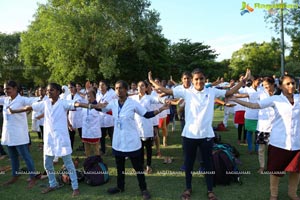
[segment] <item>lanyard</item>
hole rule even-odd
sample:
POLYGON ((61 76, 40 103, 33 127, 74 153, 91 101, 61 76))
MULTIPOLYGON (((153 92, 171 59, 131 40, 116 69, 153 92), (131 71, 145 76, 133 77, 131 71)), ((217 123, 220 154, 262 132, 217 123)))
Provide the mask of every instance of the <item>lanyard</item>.
POLYGON ((120 113, 122 109, 125 102, 122 104, 121 105, 118 101, 118 119, 120 114, 120 113))

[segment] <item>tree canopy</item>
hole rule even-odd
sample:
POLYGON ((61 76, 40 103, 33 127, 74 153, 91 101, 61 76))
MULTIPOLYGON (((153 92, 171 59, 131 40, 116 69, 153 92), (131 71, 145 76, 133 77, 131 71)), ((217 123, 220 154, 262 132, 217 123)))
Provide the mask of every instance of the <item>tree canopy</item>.
POLYGON ((236 77, 240 74, 244 73, 246 68, 251 69, 252 74, 259 75, 271 75, 279 73, 280 65, 280 41, 273 38, 270 43, 266 42, 260 43, 252 42, 254 43, 244 44, 242 48, 234 52, 231 59, 229 68, 233 70, 233 76, 236 77))
POLYGON ((0 79, 2 83, 6 80, 13 79, 18 80, 24 83, 29 82, 23 77, 24 65, 19 58, 19 51, 20 37, 20 33, 9 34, 1 33, 0 34, 0 79))
POLYGON ((96 1, 90 0, 74 0, 70 1, 60 0, 50 0, 47 4, 39 6, 35 19, 29 27, 28 31, 22 34, 21 55, 25 63, 28 76, 36 76, 41 73, 32 73, 38 69, 43 71, 45 76, 48 76, 50 80, 61 83, 72 80, 76 81, 93 80, 98 80, 103 78, 112 79, 124 79, 131 80, 139 78, 144 79, 150 69, 161 72, 161 69, 168 67, 166 55, 167 53, 168 41, 161 35, 161 29, 157 24, 159 21, 159 14, 149 9, 150 3, 146 0, 100 0, 96 1))

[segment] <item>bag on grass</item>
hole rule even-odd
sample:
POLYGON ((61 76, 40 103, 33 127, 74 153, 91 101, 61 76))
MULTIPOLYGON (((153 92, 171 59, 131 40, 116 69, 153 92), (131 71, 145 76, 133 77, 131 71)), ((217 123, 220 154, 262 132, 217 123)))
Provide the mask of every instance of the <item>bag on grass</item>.
MULTIPOLYGON (((71 184, 71 180, 67 169, 64 166, 64 168, 60 170, 57 176, 57 178, 60 183, 69 184, 69 185, 71 184)), ((78 182, 80 182, 84 180, 84 173, 81 171, 76 169, 77 178, 78 182)))
POLYGON ((237 182, 241 184, 242 183, 237 165, 237 159, 239 155, 239 153, 235 148, 228 144, 215 144, 213 148, 213 155, 212 157, 215 175, 214 173, 214 184, 217 185, 217 184, 222 185, 228 185, 232 182, 237 182))
POLYGON ((101 157, 102 156, 93 156, 86 158, 86 159, 83 164, 84 169, 84 173, 85 181, 88 185, 95 186, 101 185, 107 183, 109 180, 109 175, 107 166, 103 161, 101 157))

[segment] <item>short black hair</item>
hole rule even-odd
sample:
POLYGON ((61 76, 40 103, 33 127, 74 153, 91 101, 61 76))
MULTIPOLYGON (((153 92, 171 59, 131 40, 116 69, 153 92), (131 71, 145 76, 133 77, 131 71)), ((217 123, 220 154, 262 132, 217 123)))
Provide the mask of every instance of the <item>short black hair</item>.
POLYGON ((193 70, 191 74, 192 76, 192 77, 196 74, 203 74, 205 77, 205 75, 201 69, 197 68, 193 70))
POLYGON ((59 91, 60 95, 62 93, 62 89, 60 85, 56 83, 50 83, 47 85, 59 91))
POLYGON ((127 82, 123 81, 124 80, 120 80, 115 83, 116 84, 121 84, 122 88, 125 88, 127 91, 129 87, 127 82))

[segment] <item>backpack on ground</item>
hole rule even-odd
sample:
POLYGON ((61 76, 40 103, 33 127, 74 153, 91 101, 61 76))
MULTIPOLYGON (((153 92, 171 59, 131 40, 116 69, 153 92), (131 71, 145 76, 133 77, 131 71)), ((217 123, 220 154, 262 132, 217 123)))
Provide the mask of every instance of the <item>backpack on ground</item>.
POLYGON ((217 185, 228 185, 232 182, 237 182, 241 184, 242 184, 239 171, 237 165, 238 161, 239 153, 235 148, 228 144, 215 144, 213 148, 213 156, 212 156, 214 171, 215 172, 214 177, 214 184, 217 185))
MULTIPOLYGON (((59 171, 59 172, 56 178, 57 178, 58 182, 61 183, 67 184, 70 185, 71 183, 71 181, 68 170, 64 167, 59 171)), ((78 182, 80 182, 84 180, 84 173, 81 171, 76 169, 77 178, 78 182)))
POLYGON ((86 158, 83 164, 84 169, 84 173, 85 181, 88 185, 95 186, 101 185, 107 183, 109 179, 109 175, 107 166, 103 161, 101 157, 102 156, 93 156, 86 158))

